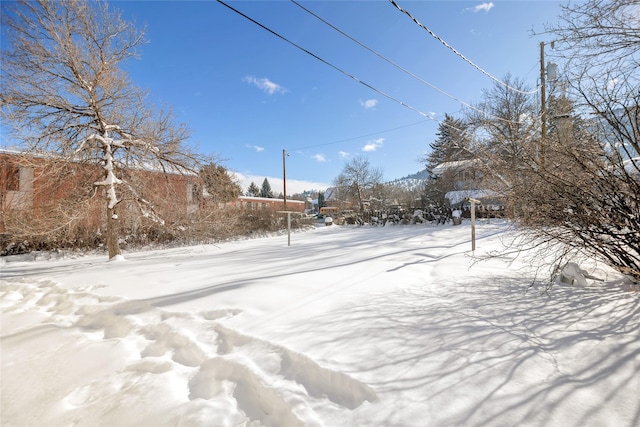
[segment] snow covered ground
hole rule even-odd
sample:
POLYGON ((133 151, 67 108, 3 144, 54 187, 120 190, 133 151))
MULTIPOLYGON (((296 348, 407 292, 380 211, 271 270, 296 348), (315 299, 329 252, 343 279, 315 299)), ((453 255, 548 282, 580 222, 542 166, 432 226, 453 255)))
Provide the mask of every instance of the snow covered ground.
MULTIPOLYGON (((126 261, 107 262, 104 255, 29 260, 24 257, 7 257, 1 263, 1 426, 546 426, 640 426, 640 293, 625 289, 620 277, 603 267, 593 272, 607 281, 590 283, 588 287, 556 286, 546 295, 541 287, 527 290, 535 271, 526 259, 503 256, 479 262, 470 253, 470 225, 456 226, 421 225, 374 227, 324 227, 292 235, 290 248, 284 236, 126 254, 126 261)), ((478 225, 476 258, 496 250, 513 234, 505 223, 495 222, 478 225)))

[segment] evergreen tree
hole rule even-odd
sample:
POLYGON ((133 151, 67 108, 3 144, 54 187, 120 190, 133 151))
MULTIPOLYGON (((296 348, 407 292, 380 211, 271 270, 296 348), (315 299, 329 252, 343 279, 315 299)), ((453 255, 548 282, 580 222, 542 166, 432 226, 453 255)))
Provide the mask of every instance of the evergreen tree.
POLYGON ((324 192, 319 192, 318 195, 318 209, 325 206, 324 192))
POLYGON ((204 165, 199 172, 199 174, 203 181, 206 189, 212 200, 216 202, 228 202, 238 197, 241 193, 241 189, 237 182, 230 176, 227 169, 223 166, 210 163, 211 164, 204 165))
POLYGON ((262 185, 261 189, 259 193, 260 197, 267 198, 273 198, 274 196, 270 185, 267 178, 265 178, 262 184, 262 185))
POLYGON ((246 196, 251 197, 259 197, 260 195, 260 188, 253 182, 251 182, 245 194, 246 196))
POLYGON ((450 169, 436 176, 432 175, 434 170, 441 163, 472 159, 473 154, 470 148, 470 139, 466 131, 469 125, 464 121, 445 114, 444 120, 440 123, 436 134, 437 138, 430 144, 431 151, 423 160, 431 179, 426 182, 421 195, 422 203, 425 206, 431 205, 440 206, 444 206, 448 203, 445 197, 446 193, 456 189, 456 169, 450 169))
POLYGON ((426 158, 423 159, 426 165, 427 170, 430 172, 438 165, 445 162, 469 159, 472 156, 469 139, 465 132, 467 126, 464 121, 460 119, 456 119, 446 113, 444 120, 440 123, 436 134, 437 138, 430 145, 431 151, 426 158))

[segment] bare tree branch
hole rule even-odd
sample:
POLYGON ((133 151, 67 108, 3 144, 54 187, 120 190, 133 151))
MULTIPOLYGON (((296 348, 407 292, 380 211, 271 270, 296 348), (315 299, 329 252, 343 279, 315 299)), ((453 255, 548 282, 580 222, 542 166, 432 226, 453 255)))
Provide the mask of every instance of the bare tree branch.
MULTIPOLYGON (((165 172, 196 174, 200 157, 184 144, 190 133, 183 125, 175 126, 171 112, 158 111, 145 103, 146 93, 134 86, 122 68, 125 62, 138 56, 138 49, 144 42, 144 32, 138 31, 133 23, 123 20, 119 12, 109 8, 104 1, 69 0, 63 2, 43 0, 33 1, 22 0, 7 8, 2 17, 9 36, 10 49, 2 52, 2 84, 0 94, 3 120, 15 129, 14 137, 21 140, 24 148, 55 154, 64 158, 101 165, 105 176, 93 184, 105 188, 106 194, 109 257, 119 254, 115 208, 118 204, 117 186, 124 183, 120 173, 127 168, 139 168, 161 170, 165 172)), ((137 183, 127 182, 132 187, 137 183)))

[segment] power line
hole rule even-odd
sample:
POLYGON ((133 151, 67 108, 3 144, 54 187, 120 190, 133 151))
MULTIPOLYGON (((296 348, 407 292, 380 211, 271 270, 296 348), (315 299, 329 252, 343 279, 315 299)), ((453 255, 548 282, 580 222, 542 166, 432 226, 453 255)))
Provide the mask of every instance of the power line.
POLYGON ((248 20, 259 26, 279 38, 318 60, 339 72, 361 84, 381 95, 431 120, 437 121, 428 114, 402 101, 363 81, 326 60, 322 58, 276 32, 231 6, 221 0, 216 0, 221 4, 248 20))
MULTIPOLYGON (((428 120, 432 120, 440 124, 445 123, 436 119, 431 115, 423 112, 412 106, 402 101, 363 81, 326 60, 295 43, 259 22, 221 0, 216 1, 223 5, 237 14, 248 20, 274 35, 284 41, 348 77, 385 97, 423 116, 428 120)), ((329 145, 361 138, 385 132, 388 131, 382 131, 367 135, 323 144, 299 148, 298 149, 312 148, 320 146, 329 145)), ((497 117, 469 105, 457 99, 453 98, 457 101, 483 114, 496 118, 501 121, 513 123, 518 123, 510 120, 497 117)), ((330 26, 369 50, 375 53, 379 56, 395 65, 392 61, 388 60, 362 44, 331 25, 327 23, 330 26)), ((424 80, 405 70, 401 66, 396 66, 413 76, 419 80, 424 80)), ((388 130, 390 131, 424 122, 424 121, 388 130)), ((449 128, 460 131, 464 131, 449 124, 446 124, 449 128)), ((424 82, 428 85, 435 88, 437 90, 442 91, 434 86, 425 81, 424 82)), ((518 90, 514 89, 519 92, 524 93, 518 90)))
POLYGON ((475 109, 473 106, 459 99, 436 86, 411 72, 381 54, 338 28, 313 12, 301 5, 295 0, 289 0, 293 3, 305 11, 333 29, 354 42, 405 73, 424 84, 452 99, 469 108, 475 109))
POLYGON ((300 150, 325 146, 351 141, 372 136, 393 131, 400 129, 409 127, 424 123, 430 120, 436 120, 434 119, 427 119, 429 120, 424 120, 393 128, 381 131, 371 133, 364 135, 339 140, 331 142, 302 147, 294 148, 288 150, 300 150))
MULTIPOLYGON (((510 123, 516 123, 511 120, 501 118, 478 108, 466 102, 461 100, 409 71, 363 43, 351 36, 300 4, 295 0, 289 0, 293 3, 305 11, 344 36, 348 38, 360 46, 374 54, 388 63, 424 84, 441 93, 453 100, 470 109, 497 120, 510 123)), ((535 93, 535 91, 530 93, 535 93)))
POLYGON ((446 42, 446 41, 437 35, 431 30, 419 21, 409 12, 398 5, 395 0, 389 0, 392 5, 407 16, 419 26, 428 32, 434 38, 439 41, 446 47, 452 51, 466 62, 491 79, 509 89, 522 94, 535 94, 538 90, 528 92, 522 91, 516 88, 512 87, 506 83, 495 77, 473 62, 446 42))

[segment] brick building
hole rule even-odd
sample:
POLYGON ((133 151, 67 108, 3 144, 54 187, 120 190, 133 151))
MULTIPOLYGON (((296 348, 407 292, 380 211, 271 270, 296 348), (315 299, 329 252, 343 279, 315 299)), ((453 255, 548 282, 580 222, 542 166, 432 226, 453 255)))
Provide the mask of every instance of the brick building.
MULTIPOLYGON (((93 184, 103 178, 104 171, 99 165, 76 162, 71 162, 53 157, 36 156, 4 150, 0 152, 0 233, 15 233, 28 227, 32 232, 45 234, 55 227, 80 228, 87 234, 98 232, 104 225, 106 210, 103 189, 93 184)), ((118 207, 125 227, 134 227, 145 218, 158 217, 169 223, 175 222, 197 211, 201 199, 202 185, 198 177, 178 174, 170 174, 147 170, 125 170, 120 173, 126 181, 137 185, 118 185, 118 196, 122 200, 118 207)))
MULTIPOLYGON (((71 239, 90 239, 105 230, 106 212, 104 189, 93 184, 103 178, 104 171, 99 165, 68 161, 49 157, 28 155, 19 152, 2 150, 0 154, 0 231, 4 236, 35 235, 39 236, 56 235, 57 241, 67 241, 71 239)), ((200 211, 212 207, 208 201, 199 176, 167 173, 151 170, 129 169, 119 171, 119 177, 132 185, 119 185, 117 191, 120 202, 117 208, 122 231, 129 234, 144 233, 151 223, 162 224, 167 227, 184 224, 196 220, 200 211)), ((231 202, 214 204, 219 209, 241 208, 255 210, 284 211, 284 200, 242 196, 231 202)), ((287 200, 286 210, 303 213, 306 207, 305 201, 287 200)))

